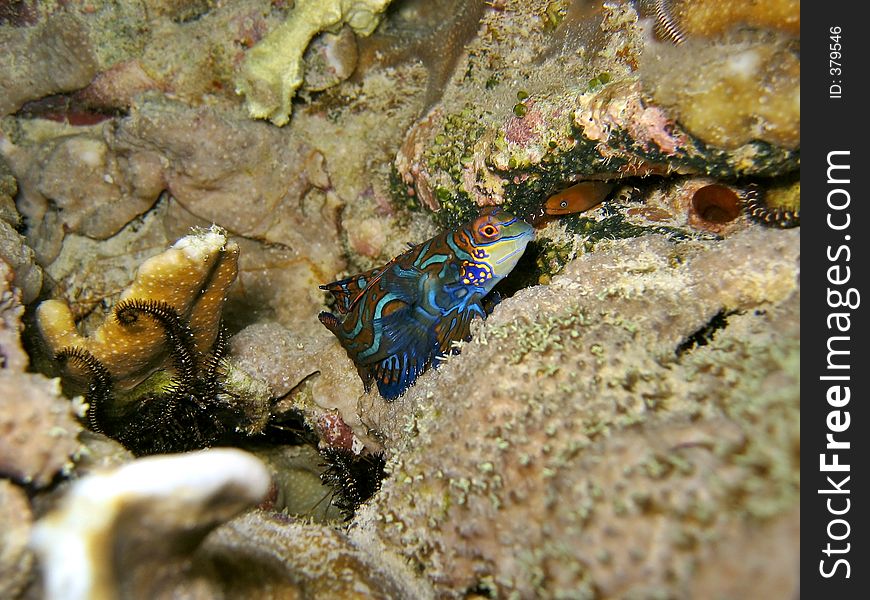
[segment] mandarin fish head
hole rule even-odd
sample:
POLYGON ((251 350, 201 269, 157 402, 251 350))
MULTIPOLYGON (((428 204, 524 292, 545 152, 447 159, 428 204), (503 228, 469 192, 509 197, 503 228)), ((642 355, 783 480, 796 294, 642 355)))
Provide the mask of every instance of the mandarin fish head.
POLYGON ((530 224, 504 211, 498 206, 485 211, 458 231, 456 238, 460 246, 470 254, 471 258, 462 262, 461 271, 462 283, 481 287, 488 293, 497 282, 509 274, 517 264, 527 245, 534 237, 534 229, 530 224))

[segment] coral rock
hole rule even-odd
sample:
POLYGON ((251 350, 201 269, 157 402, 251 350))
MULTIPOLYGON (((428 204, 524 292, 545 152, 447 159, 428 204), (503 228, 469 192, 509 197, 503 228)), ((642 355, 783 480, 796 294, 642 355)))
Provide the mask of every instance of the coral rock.
POLYGON ((245 95, 250 115, 255 118, 268 119, 280 127, 288 122, 292 109, 291 102, 297 88, 302 84, 304 71, 303 55, 313 37, 321 31, 336 30, 346 23, 358 35, 369 35, 377 25, 381 14, 391 0, 299 0, 288 18, 247 53, 237 83, 237 91, 245 95))
MULTIPOLYGON (((228 242, 225 233, 218 228, 212 227, 180 239, 172 247, 142 264, 133 283, 121 296, 122 300, 138 299, 163 301, 172 306, 192 330, 197 350, 204 355, 213 347, 219 331, 222 307, 228 288, 237 276, 238 246, 233 242, 228 242)), ((54 354, 67 347, 84 348, 106 367, 117 385, 127 389, 140 382, 156 369, 170 367, 171 359, 166 349, 165 329, 152 319, 142 319, 131 325, 123 325, 113 316, 108 317, 100 329, 87 337, 77 332, 72 314, 66 304, 57 300, 47 300, 37 308, 37 320, 39 329, 50 351, 54 354)))
POLYGON ((550 285, 528 288, 501 302, 460 356, 449 359, 393 404, 368 406, 362 420, 380 428, 389 457, 388 476, 377 495, 356 514, 352 529, 401 549, 444 597, 459 597, 470 588, 487 589, 492 597, 694 597, 685 590, 713 588, 716 571, 732 573, 731 596, 741 598, 741 581, 791 597, 797 592, 799 559, 800 421, 799 230, 777 231, 752 227, 721 241, 676 245, 656 235, 616 242, 572 261, 550 285), (771 543, 755 547, 760 535, 771 543))
MULTIPOLYGON (((282 513, 259 510, 232 517, 265 497, 271 486, 269 470, 254 456, 231 448, 136 460, 106 473, 89 475, 73 485, 55 510, 37 522, 30 540, 41 560, 47 597, 70 599, 128 597, 133 599, 163 597, 216 598, 357 598, 396 599, 431 598, 425 587, 400 561, 381 548, 376 552, 361 548, 336 528, 295 520, 282 513)), ((314 475, 312 483, 320 487, 319 479, 314 475)))
POLYGON ((663 107, 690 133, 709 145, 732 150, 755 140, 793 150, 800 147, 800 61, 798 48, 787 42, 752 37, 747 34, 741 38, 713 43, 708 40, 690 40, 680 46, 654 44, 644 53, 641 63, 642 80, 657 104, 663 107))
POLYGON ((20 223, 21 219, 14 202, 14 198, 17 192, 17 184, 4 161, 0 157, 0 258, 10 265, 14 276, 12 285, 21 291, 22 301, 27 304, 35 300, 41 290, 43 279, 43 271, 35 261, 35 255, 32 249, 28 246, 24 237, 15 230, 20 223))
POLYGON ((409 573, 407 566, 382 547, 370 548, 357 546, 345 533, 328 526, 301 522, 265 512, 255 511, 241 516, 217 530, 204 543, 197 556, 218 565, 222 571, 222 577, 215 582, 228 598, 254 597, 331 599, 336 598, 394 600, 430 599, 433 595, 425 582, 409 573))
POLYGON ((76 128, 73 133, 58 125, 49 135, 42 134, 35 143, 10 143, 0 146, 18 180, 21 195, 17 201, 19 210, 31 225, 27 232, 28 240, 42 264, 49 265, 56 257, 67 234, 79 234, 101 240, 115 235, 129 222, 152 206, 165 186, 162 170, 154 155, 144 153, 118 152, 99 134, 76 128))
POLYGON ((42 24, 29 28, 0 28, 0 117, 16 111, 24 102, 52 94, 74 90, 86 86, 98 71, 98 63, 87 26, 79 19, 69 14, 60 13, 49 18, 42 24))
POLYGON ((57 473, 71 467, 71 456, 80 448, 76 438, 81 428, 72 415, 69 401, 61 393, 59 381, 48 379, 41 375, 25 372, 28 360, 19 340, 23 310, 16 292, 9 287, 12 278, 7 264, 0 259, 0 434, 0 475, 40 488, 49 484, 57 473))
POLYGON ((16 598, 28 581, 33 562, 33 555, 27 546, 32 520, 32 516, 27 496, 23 490, 6 480, 0 480, 0 598, 16 598))
POLYGON ((322 91, 329 88, 350 77, 356 67, 358 55, 357 44, 355 35, 349 27, 344 27, 336 34, 325 32, 316 37, 311 43, 305 53, 305 71, 303 88, 312 91, 322 91))

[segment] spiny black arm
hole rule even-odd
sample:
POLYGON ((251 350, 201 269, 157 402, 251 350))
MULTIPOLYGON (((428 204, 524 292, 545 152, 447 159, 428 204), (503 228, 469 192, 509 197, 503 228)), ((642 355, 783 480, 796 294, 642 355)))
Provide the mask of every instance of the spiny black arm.
POLYGON ((112 382, 110 373, 100 361, 91 353, 87 350, 79 347, 65 347, 55 354, 55 360, 63 364, 71 363, 82 369, 88 373, 88 390, 85 395, 89 405, 86 414, 87 425, 95 432, 104 433, 104 426, 106 422, 105 411, 111 398, 112 382))
POLYGON ((365 454, 358 456, 349 450, 338 448, 327 448, 320 451, 325 469, 320 476, 322 482, 334 489, 335 493, 333 503, 344 515, 346 520, 350 520, 359 506, 373 496, 380 488, 381 482, 385 476, 385 461, 382 455, 365 454))
POLYGON ((211 387, 210 391, 212 396, 217 394, 218 371, 222 363, 228 349, 227 332, 222 322, 221 324, 211 352, 206 359, 203 368, 203 378, 211 387))

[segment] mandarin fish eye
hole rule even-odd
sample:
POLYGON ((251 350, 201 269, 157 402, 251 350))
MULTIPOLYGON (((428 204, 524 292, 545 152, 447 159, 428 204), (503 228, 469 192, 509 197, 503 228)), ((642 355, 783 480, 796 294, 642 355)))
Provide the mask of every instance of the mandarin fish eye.
POLYGON ((494 237, 498 233, 498 229, 492 224, 488 224, 480 229, 480 233, 486 237, 494 237))

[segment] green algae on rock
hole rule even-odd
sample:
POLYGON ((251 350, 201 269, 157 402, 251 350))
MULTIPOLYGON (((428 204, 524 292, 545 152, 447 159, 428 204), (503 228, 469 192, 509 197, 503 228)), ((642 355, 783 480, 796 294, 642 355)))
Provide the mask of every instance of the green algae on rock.
POLYGON ((413 127, 395 160, 397 173, 405 187, 396 191, 401 194, 411 190, 424 206, 438 212, 440 221, 452 224, 462 220, 474 207, 501 203, 517 214, 534 214, 549 196, 585 177, 603 179, 674 174, 700 174, 724 178, 781 175, 797 169, 800 153, 754 140, 731 150, 708 146, 687 133, 661 109, 644 100, 640 83, 632 78, 612 82, 598 89, 549 97, 532 97, 523 102, 526 110, 522 117, 512 113, 500 117, 483 109, 468 107, 457 113, 439 117, 435 112, 413 127))

